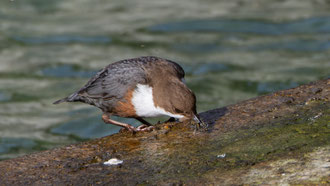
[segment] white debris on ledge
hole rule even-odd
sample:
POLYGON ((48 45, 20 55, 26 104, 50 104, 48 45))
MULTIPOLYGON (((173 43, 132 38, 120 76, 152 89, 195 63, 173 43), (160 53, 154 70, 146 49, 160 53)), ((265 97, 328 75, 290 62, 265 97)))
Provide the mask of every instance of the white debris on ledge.
POLYGON ((224 154, 217 155, 217 158, 225 158, 226 156, 225 152, 224 154))
POLYGON ((116 158, 112 158, 107 161, 103 163, 105 164, 103 165, 118 165, 123 163, 123 160, 120 160, 116 158))

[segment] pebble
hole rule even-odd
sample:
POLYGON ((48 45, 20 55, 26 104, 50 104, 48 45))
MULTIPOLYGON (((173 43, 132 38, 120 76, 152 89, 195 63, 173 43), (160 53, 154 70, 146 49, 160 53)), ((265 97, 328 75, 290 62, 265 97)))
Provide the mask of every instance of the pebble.
POLYGON ((123 163, 123 160, 120 160, 116 158, 112 158, 107 161, 103 163, 105 164, 103 165, 119 165, 123 163))

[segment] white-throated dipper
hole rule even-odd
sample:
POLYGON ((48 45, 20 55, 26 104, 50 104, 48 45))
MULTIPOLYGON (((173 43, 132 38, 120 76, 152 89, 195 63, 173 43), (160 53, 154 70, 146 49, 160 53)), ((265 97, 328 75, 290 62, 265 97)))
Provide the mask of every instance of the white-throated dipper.
POLYGON ((85 86, 67 97, 54 102, 54 104, 65 102, 81 102, 96 106, 103 111, 102 119, 106 123, 117 125, 125 128, 131 131, 146 131, 152 128, 151 124, 142 118, 148 117, 169 116, 184 121, 195 121, 197 125, 204 124, 199 118, 196 111, 196 99, 194 94, 187 86, 184 82, 184 71, 182 67, 175 62, 157 57, 149 56, 136 58, 123 60, 110 64, 99 71, 95 76, 91 78, 85 86), (123 117, 135 118, 144 124, 136 128, 128 124, 109 119, 111 115, 123 117))

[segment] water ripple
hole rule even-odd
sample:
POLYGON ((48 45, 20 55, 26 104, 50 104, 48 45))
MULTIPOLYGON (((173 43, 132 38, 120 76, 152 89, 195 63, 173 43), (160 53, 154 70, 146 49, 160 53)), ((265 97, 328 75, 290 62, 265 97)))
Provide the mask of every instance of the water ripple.
POLYGON ((52 77, 73 77, 88 78, 93 76, 96 72, 92 71, 87 71, 75 69, 75 67, 71 65, 58 65, 60 66, 55 66, 47 67, 41 70, 41 74, 45 76, 52 77))
POLYGON ((11 38, 16 41, 21 42, 25 44, 58 44, 77 43, 87 43, 102 44, 106 44, 111 42, 111 38, 110 37, 102 36, 92 36, 88 37, 86 36, 66 35, 51 35, 53 36, 33 37, 13 36, 11 38))
POLYGON ((0 102, 5 102, 11 100, 12 96, 11 94, 4 92, 0 92, 0 102))
POLYGON ((176 22, 172 22, 154 25, 147 28, 147 31, 156 32, 214 32, 237 33, 244 33, 255 34, 272 35, 295 34, 301 34, 306 33, 310 34, 317 33, 326 33, 330 32, 330 17, 312 17, 314 18, 303 19, 292 21, 280 23, 281 22, 268 22, 260 20, 244 20, 222 19, 210 19, 192 20, 176 22))
MULTIPOLYGON (((54 134, 67 135, 71 135, 84 139, 94 138, 101 137, 108 135, 110 135, 119 131, 120 127, 113 125, 104 124, 104 122, 102 121, 100 116, 92 116, 92 117, 77 119, 73 120, 63 123, 60 125, 51 129, 50 132, 54 134)), ((136 123, 133 119, 125 118, 121 118, 113 116, 113 119, 129 123, 136 123)))
POLYGON ((330 49, 330 41, 326 40, 298 39, 294 39, 296 40, 276 41, 265 43, 258 44, 247 46, 232 46, 224 45, 221 43, 213 43, 209 44, 201 43, 192 43, 178 44, 176 43, 171 46, 173 49, 188 53, 195 52, 203 53, 208 52, 208 53, 213 52, 217 52, 222 51, 220 52, 231 51, 252 51, 281 50, 299 52, 312 52, 325 51, 330 49))

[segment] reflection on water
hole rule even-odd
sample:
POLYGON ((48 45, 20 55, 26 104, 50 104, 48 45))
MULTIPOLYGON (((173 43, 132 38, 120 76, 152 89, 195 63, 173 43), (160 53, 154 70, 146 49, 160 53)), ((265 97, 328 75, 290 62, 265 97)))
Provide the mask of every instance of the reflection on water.
MULTIPOLYGON (((168 0, 163 2, 142 0, 135 4, 129 5, 122 1, 59 1, 27 0, 25 1, 0 1, 0 155, 0 159, 12 158, 23 154, 46 149, 83 140, 112 134, 118 131, 118 127, 102 123, 100 110, 87 105, 76 103, 52 105, 53 101, 68 95, 83 86, 94 73, 108 64, 126 58, 151 55, 167 58, 181 64, 185 70, 187 84, 197 95, 199 112, 220 107, 253 97, 275 91, 294 87, 315 80, 329 77, 330 60, 330 6, 327 2, 311 4, 305 2, 292 0, 288 5, 286 1, 271 1, 254 3, 235 0, 231 1, 209 1, 206 7, 204 1, 180 1, 168 0)), ((122 118, 121 121, 138 124, 135 120, 122 118)), ((158 118, 150 121, 156 123, 158 118)))

